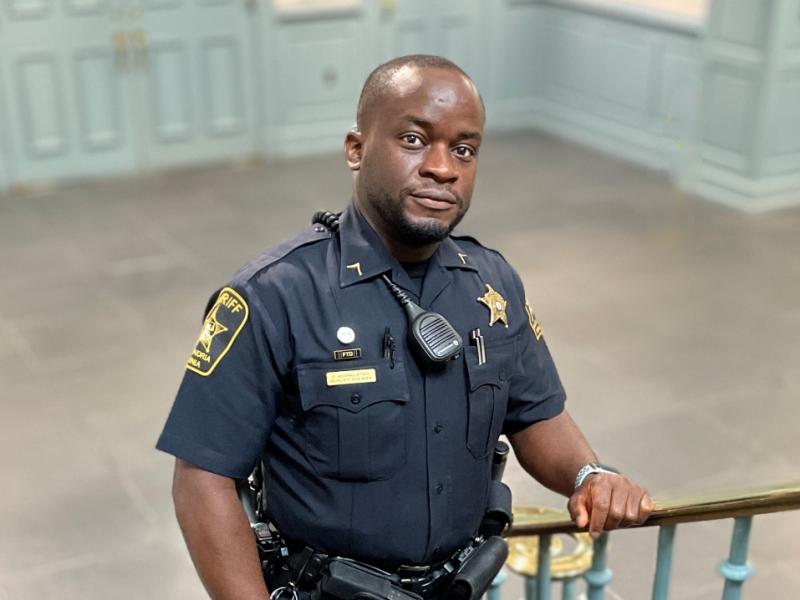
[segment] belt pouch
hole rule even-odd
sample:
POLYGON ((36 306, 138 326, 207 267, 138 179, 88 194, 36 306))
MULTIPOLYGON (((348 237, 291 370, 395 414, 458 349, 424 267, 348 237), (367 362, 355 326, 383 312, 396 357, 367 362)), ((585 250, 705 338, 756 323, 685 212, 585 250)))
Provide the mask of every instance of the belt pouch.
POLYGON ((512 504, 512 496, 510 488, 505 484, 499 481, 492 480, 490 484, 488 498, 487 509, 482 521, 479 531, 484 537, 499 536, 504 530, 513 521, 512 504))
POLYGON ((321 591, 326 595, 345 600, 422 600, 421 596, 397 586, 391 579, 389 575, 365 565, 348 560, 340 559, 332 559, 329 564, 327 573, 321 583, 321 591))

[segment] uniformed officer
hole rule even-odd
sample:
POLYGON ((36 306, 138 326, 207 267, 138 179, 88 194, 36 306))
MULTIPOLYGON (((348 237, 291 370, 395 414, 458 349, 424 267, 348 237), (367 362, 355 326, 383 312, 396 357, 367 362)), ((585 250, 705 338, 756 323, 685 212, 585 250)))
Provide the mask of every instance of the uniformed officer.
POLYGON ((356 559, 390 571, 402 564, 425 565, 446 559, 475 534, 486 508, 491 452, 499 436, 506 433, 522 466, 542 484, 567 496, 572 517, 593 533, 644 521, 652 508, 647 492, 627 478, 595 467, 597 458, 564 408, 565 394, 538 323, 527 301, 520 278, 501 256, 472 239, 450 235, 470 205, 484 123, 484 105, 472 80, 453 63, 438 57, 418 55, 396 59, 377 68, 367 79, 359 103, 357 128, 346 134, 345 156, 353 177, 353 201, 341 215, 338 233, 318 225, 273 248, 243 268, 212 300, 158 448, 177 456, 173 491, 177 516, 199 575, 214 599, 263 600, 268 597, 252 533, 236 493, 233 481, 247 476, 261 459, 266 466, 268 518, 292 545, 356 559), (412 349, 405 311, 390 290, 384 275, 420 307, 442 314, 464 340, 456 359, 438 368, 428 367, 412 349))

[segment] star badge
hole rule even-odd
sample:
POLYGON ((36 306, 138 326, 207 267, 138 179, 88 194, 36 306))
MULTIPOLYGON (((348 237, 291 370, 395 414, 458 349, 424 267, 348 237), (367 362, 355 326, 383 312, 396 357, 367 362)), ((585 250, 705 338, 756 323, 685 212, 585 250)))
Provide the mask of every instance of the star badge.
POLYGON ((214 310, 210 313, 206 319, 199 337, 198 341, 203 347, 208 354, 211 350, 212 341, 214 337, 229 330, 228 328, 218 321, 217 314, 221 305, 217 305, 214 310))
POLYGON ((491 285, 486 284, 487 292, 481 297, 477 298, 478 301, 488 307, 490 311, 489 327, 493 326, 497 321, 501 321, 507 329, 508 325, 508 320, 506 312, 507 302, 497 291, 493 289, 491 285))

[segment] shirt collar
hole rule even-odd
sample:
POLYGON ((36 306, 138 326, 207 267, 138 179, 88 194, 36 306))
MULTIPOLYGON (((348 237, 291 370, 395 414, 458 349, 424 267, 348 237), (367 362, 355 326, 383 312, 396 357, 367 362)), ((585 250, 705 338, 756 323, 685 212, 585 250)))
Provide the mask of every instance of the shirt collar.
MULTIPOLYGON (((340 216, 339 236, 341 251, 340 276, 340 286, 344 287, 367 280, 384 273, 392 272, 394 279, 405 277, 405 272, 398 261, 392 256, 383 240, 356 208, 351 203, 340 216)), ((432 265, 436 263, 446 268, 456 268, 477 271, 468 254, 463 251, 454 239, 448 236, 439 246, 431 261, 432 265)))

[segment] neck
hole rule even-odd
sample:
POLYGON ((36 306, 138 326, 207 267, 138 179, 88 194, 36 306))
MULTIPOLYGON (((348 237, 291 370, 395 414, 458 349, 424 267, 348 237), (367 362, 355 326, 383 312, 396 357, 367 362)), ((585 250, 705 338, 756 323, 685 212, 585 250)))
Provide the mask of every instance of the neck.
POLYGON ((367 221, 370 225, 379 235, 387 247, 390 253, 400 262, 410 263, 426 261, 431 258, 442 242, 436 242, 428 244, 424 244, 410 245, 399 240, 392 236, 380 219, 369 210, 356 198, 354 205, 356 209, 367 221))

